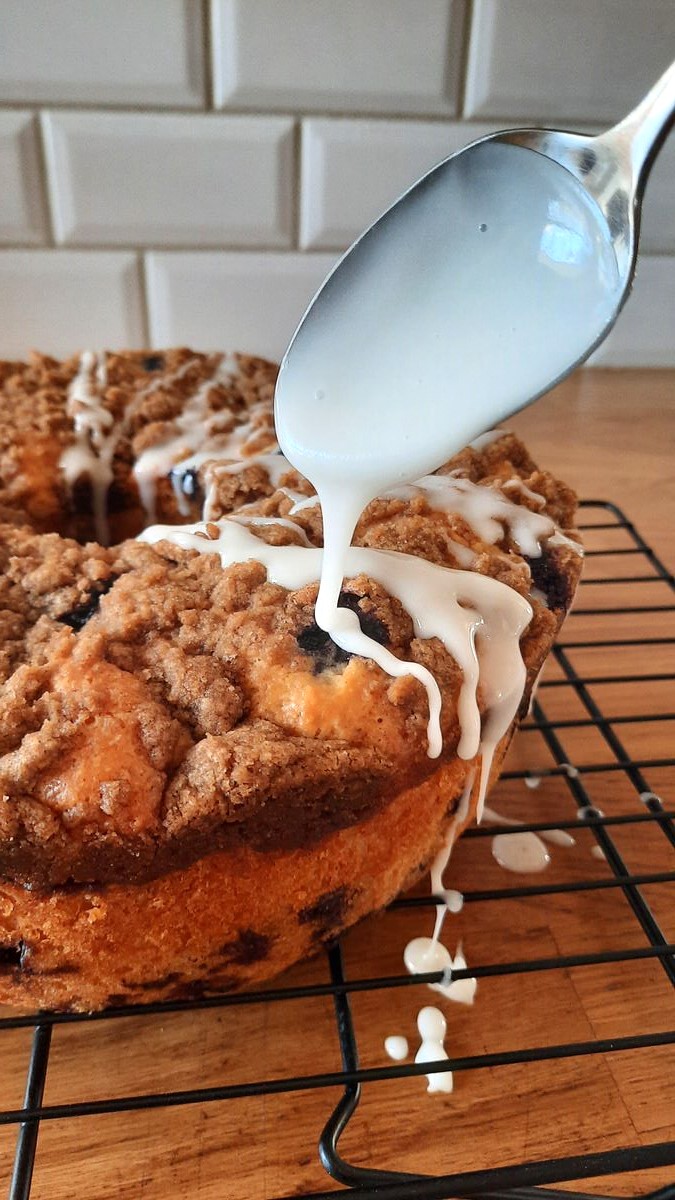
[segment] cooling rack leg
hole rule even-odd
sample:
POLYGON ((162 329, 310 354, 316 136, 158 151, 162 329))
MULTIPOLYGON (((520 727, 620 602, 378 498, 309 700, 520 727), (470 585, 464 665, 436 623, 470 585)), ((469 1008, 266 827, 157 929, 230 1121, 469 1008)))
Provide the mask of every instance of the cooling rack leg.
MULTIPOLYGON (((21 1123, 17 1139, 12 1178, 10 1185, 8 1200, 27 1200, 30 1196, 35 1156, 39 1131, 39 1121, 34 1120, 21 1123)), ((24 1108, 31 1108, 40 1106, 42 1102, 47 1071, 51 1039, 51 1025, 38 1025, 35 1029, 28 1071, 24 1101, 24 1108)))
MULTIPOLYGON (((370 1187, 422 1179, 422 1176, 354 1167, 343 1159, 337 1149, 338 1142, 358 1104, 361 1090, 360 1084, 347 1084, 340 1100, 325 1125, 319 1140, 319 1156, 324 1169, 339 1182, 354 1188, 366 1186, 370 1187)), ((343 1069, 348 1072, 358 1070, 359 1059, 348 994, 337 991, 334 996, 335 1011, 343 1069)), ((332 983, 345 983, 345 977, 341 947, 338 943, 327 950, 332 983)))
MULTIPOLYGON (((319 1157, 324 1168, 332 1177, 345 1184, 352 1183, 350 1167, 342 1161, 337 1149, 337 1143, 358 1104, 360 1096, 360 1084, 351 1084, 346 1086, 341 1099, 324 1127, 319 1140, 319 1157)), ((343 1070, 358 1070, 358 1050, 356 1044, 348 996, 344 993, 336 993, 334 999, 337 1027, 343 1070)), ((344 970, 341 947, 337 943, 327 951, 332 982, 344 982, 344 970)))

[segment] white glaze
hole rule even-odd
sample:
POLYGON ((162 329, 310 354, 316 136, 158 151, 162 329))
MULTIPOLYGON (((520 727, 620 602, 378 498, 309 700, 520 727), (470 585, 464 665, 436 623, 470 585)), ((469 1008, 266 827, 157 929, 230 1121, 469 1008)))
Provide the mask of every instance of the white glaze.
POLYGON ((605 853, 601 846, 595 844, 591 849, 591 855, 596 859, 603 861, 608 861, 605 853))
POLYGON ((537 789, 540 785, 542 781, 542 777, 537 775, 527 774, 524 780, 525 786, 531 790, 537 789))
POLYGON ((287 529, 292 532, 300 538, 300 542, 303 546, 310 547, 312 546, 303 528, 295 522, 287 518, 275 517, 267 517, 256 515, 247 515, 240 510, 237 513, 232 515, 231 519, 236 521, 241 524, 262 527, 279 527, 287 529))
POLYGON ((452 888, 443 888, 443 894, 445 902, 445 908, 447 912, 455 915, 462 911, 464 904, 464 896, 459 890, 452 888))
POLYGON ((560 529, 556 529, 547 542, 547 546, 565 546, 579 557, 583 557, 583 548, 582 544, 564 534, 560 529))
MULTIPOLYGON (((183 472, 193 469, 216 454, 216 446, 221 457, 227 456, 228 450, 241 447, 240 436, 231 413, 227 410, 215 413, 209 408, 209 396, 214 386, 231 381, 236 367, 236 361, 232 356, 221 355, 213 372, 186 401, 181 413, 175 418, 175 432, 165 441, 146 448, 139 456, 134 465, 134 474, 143 505, 150 521, 155 519, 156 486, 159 479, 167 475, 180 459, 183 472), (189 458, 200 447, 199 463, 189 458)), ((176 480, 173 485, 180 511, 185 515, 190 512, 176 480)), ((192 359, 185 367, 192 365, 192 359)))
POLYGON ((473 978, 453 979, 453 972, 468 969, 461 944, 457 948, 454 959, 445 945, 435 938, 417 937, 407 944, 404 951, 404 963, 410 975, 416 975, 443 971, 444 979, 427 985, 430 989, 455 1002, 469 1005, 473 1004, 478 982, 473 978))
MULTIPOLYGON (((550 864, 550 858, 544 842, 565 847, 575 846, 575 839, 566 831, 558 829, 550 829, 537 832, 525 831, 521 833, 496 835, 492 841, 492 853, 497 862, 506 869, 518 873, 537 873, 545 869, 550 864)), ((484 808, 484 820, 486 824, 497 824, 518 827, 524 822, 504 816, 491 807, 484 808)))
POLYGON ((534 833, 528 832, 509 834, 500 834, 495 836, 492 841, 492 853, 499 865, 508 870, 517 873, 537 873, 546 869, 550 862, 550 856, 543 843, 534 833))
POLYGON ((444 971, 452 966, 452 957, 446 947, 436 939, 427 937, 418 937, 408 942, 404 951, 404 963, 409 973, 413 975, 444 971))
POLYGON ((467 1005, 473 1004, 477 988, 477 980, 473 977, 464 978, 452 981, 452 976, 455 972, 466 970, 468 966, 461 941, 457 946, 451 968, 445 972, 446 978, 434 988, 448 999, 467 1005))
POLYGON ((402 1061, 409 1056, 409 1045, 407 1039, 401 1035, 391 1035, 385 1038, 384 1045, 385 1051, 392 1060, 398 1062, 402 1061))
POLYGON ((92 503, 97 540, 103 544, 108 544, 107 499, 108 488, 113 479, 112 460, 117 439, 113 416, 104 406, 103 395, 107 382, 106 355, 85 351, 80 357, 78 370, 68 388, 66 410, 73 423, 75 442, 64 450, 60 458, 60 466, 70 493, 78 478, 84 475, 90 480, 92 503))
POLYGON ((91 481, 92 501, 97 539, 104 545, 109 541, 107 502, 108 489, 113 478, 113 459, 121 438, 129 429, 133 418, 144 400, 155 392, 182 378, 197 360, 191 358, 170 376, 161 376, 139 390, 136 395, 126 406, 117 422, 103 404, 103 392, 107 383, 106 355, 85 351, 80 357, 78 370, 68 389, 66 409, 73 421, 74 443, 65 449, 59 461, 70 493, 79 476, 84 475, 91 481))
MULTIPOLYGON (((318 504, 318 496, 315 495, 306 497, 298 493, 293 505, 290 515, 295 515, 299 512, 317 506, 318 504)), ((290 499, 290 494, 287 489, 283 489, 289 497, 290 499)))
POLYGON ((440 937, 445 916, 447 912, 458 914, 464 906, 464 895, 455 889, 444 887, 444 876, 457 835, 459 828, 464 826, 468 811, 476 771, 472 769, 469 774, 455 814, 446 833, 442 847, 435 856, 430 871, 431 895, 443 897, 443 903, 436 905, 436 916, 432 940, 437 941, 440 937))
MULTIPOLYGON (((563 830, 554 828, 547 830, 541 830, 535 835, 549 842, 560 846, 571 847, 575 845, 575 840, 570 834, 563 830)), ((484 823, 506 825, 514 827, 522 826, 523 822, 516 819, 506 817, 493 808, 486 806, 484 810, 484 823)))
POLYGON ((433 861, 430 872, 432 896, 443 896, 443 903, 437 905, 432 939, 424 937, 414 939, 407 944, 403 953, 404 964, 412 975, 435 970, 443 971, 448 977, 439 984, 429 984, 431 989, 439 992, 447 998, 460 1003, 473 1004, 476 988, 476 979, 451 981, 452 969, 465 969, 466 965, 461 946, 458 947, 454 962, 446 947, 439 942, 445 917, 448 912, 455 914, 460 912, 464 903, 464 896, 458 890, 445 887, 443 878, 459 828, 463 826, 468 812, 475 772, 472 768, 469 773, 465 787, 441 848, 433 861))
MULTIPOLYGON (((446 1020, 440 1010, 432 1006, 426 1006, 419 1011, 417 1021, 418 1030, 422 1041, 415 1057, 415 1063, 424 1063, 437 1062, 448 1058, 444 1043, 447 1030, 446 1020)), ((451 1093, 453 1089, 453 1077, 450 1070, 427 1074, 428 1093, 451 1093)))
POLYGON ((514 477, 500 484, 501 491, 516 491, 525 496, 531 501, 536 504, 539 510, 546 508, 546 501, 545 497, 529 488, 520 477, 514 477))
POLYGON ((503 539, 505 525, 520 553, 530 557, 540 557, 542 544, 552 538, 557 529, 552 520, 511 501, 496 487, 475 484, 467 478, 455 474, 425 476, 411 484, 391 489, 383 493, 383 496, 411 500, 418 496, 422 497, 431 508, 463 517, 481 540, 489 544, 495 544, 503 539))
POLYGON ((562 762, 558 764, 560 769, 571 779, 576 779, 579 775, 579 771, 574 765, 567 762, 562 762))
MULTIPOLYGON (((532 714, 535 702, 542 677, 546 667, 546 659, 537 674, 532 687, 529 700, 527 712, 529 718, 532 714)), ((532 778, 535 778, 541 781, 540 777, 532 776, 532 778)), ((538 786, 538 782, 537 784, 533 786, 538 786)))
MULTIPOLYGON (((519 647, 519 639, 531 618, 531 607, 519 594, 494 579, 469 572, 455 571, 400 553, 351 546, 346 555, 346 568, 349 578, 363 574, 375 580, 402 603, 413 619, 417 637, 438 637, 462 668, 463 680, 458 705, 462 734, 458 753, 466 759, 482 753, 481 798, 485 790, 494 748, 511 722, 524 688, 525 670, 519 647), (488 707, 488 717, 481 723, 476 692, 480 668, 481 688, 488 707)), ((270 581, 294 591, 319 578, 323 551, 302 546, 269 546, 238 522, 225 518, 215 523, 219 536, 212 540, 200 536, 204 528, 199 524, 179 527, 153 526, 144 531, 140 538, 152 544, 165 539, 185 548, 218 555, 224 567, 241 561, 255 560, 265 565, 270 581)), ((418 663, 402 661, 361 631, 356 614, 342 607, 337 610, 329 631, 335 642, 349 652, 371 658, 391 676, 413 675, 426 687, 429 703, 428 746, 431 757, 439 755, 442 743, 440 725, 441 694, 432 674, 418 663)))
POLYGON ((508 431, 502 429, 497 428, 487 430, 470 441, 468 445, 477 452, 482 452, 491 445, 502 437, 507 435, 508 431))
POLYGON ((579 820, 583 820, 604 817, 604 811, 594 805, 580 807, 578 810, 577 816, 579 820))
POLYGON ((539 836, 545 841, 553 845, 570 848, 576 844, 574 837, 568 831, 560 829, 539 830, 539 836))

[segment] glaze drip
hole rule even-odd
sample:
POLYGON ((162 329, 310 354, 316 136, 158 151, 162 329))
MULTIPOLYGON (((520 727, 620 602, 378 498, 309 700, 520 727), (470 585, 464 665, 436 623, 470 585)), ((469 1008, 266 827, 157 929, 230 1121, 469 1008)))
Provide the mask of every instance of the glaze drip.
POLYGON ((97 538, 103 544, 107 544, 109 539, 107 512, 107 492, 113 478, 112 461, 118 439, 113 416, 105 407, 103 401, 107 378, 106 355, 86 351, 81 355, 78 370, 68 388, 66 410, 73 423, 75 442, 62 452, 60 463, 70 494, 77 479, 83 475, 89 479, 92 491, 92 503, 97 538))
POLYGON ((59 461, 70 495, 78 478, 84 476, 89 479, 92 490, 92 503, 97 540, 104 545, 109 544, 109 532, 107 502, 108 490, 114 478, 113 464, 115 453, 122 437, 129 431, 133 419, 146 398, 167 385, 182 378, 198 360, 190 359, 168 379, 160 377, 141 389, 126 407, 122 416, 116 420, 104 404, 107 379, 106 355, 85 351, 80 357, 78 370, 68 388, 66 411, 73 421, 74 443, 64 450, 59 461))
POLYGON ((383 495, 408 500, 421 496, 431 508, 463 517, 481 540, 493 545, 503 539, 505 525, 518 549, 524 556, 537 557, 541 554, 541 543, 551 538, 557 530, 553 521, 509 500, 495 487, 475 484, 467 478, 453 473, 449 475, 427 475, 411 484, 389 490, 383 495))
MULTIPOLYGON (((462 669, 463 679, 458 705, 461 733, 458 754, 469 760, 482 753, 481 798, 485 791, 494 748, 514 717, 525 685, 525 669, 518 643, 533 614, 530 605, 518 593, 491 577, 445 568, 399 552, 350 547, 345 558, 349 578, 363 574, 380 583, 390 594, 398 598, 413 620, 415 635, 422 638, 438 637, 462 669), (487 717, 482 722, 478 702, 479 671, 487 717)), ((270 581, 293 591, 320 579, 323 550, 301 546, 272 546, 256 537, 249 527, 228 517, 209 525, 210 537, 202 525, 152 526, 139 536, 149 544, 167 540, 183 548, 218 555, 223 567, 250 560, 263 563, 270 581)), ((362 631, 357 614, 345 608, 338 608, 328 633, 344 651, 371 659, 391 676, 413 675, 426 689, 429 707, 428 751, 431 758, 441 754, 442 740, 440 724, 441 694, 434 676, 421 664, 401 660, 362 631)))
MULTIPOLYGON (((200 464, 213 456, 218 446, 220 457, 225 457, 231 445, 241 449, 240 432, 231 411, 213 412, 209 404, 210 394, 214 387, 231 382, 236 368, 236 361, 233 356, 221 355, 211 375, 199 385, 176 420, 176 432, 163 442, 146 448, 139 456, 134 466, 134 474, 143 506, 150 520, 155 520, 157 480, 170 474, 173 466, 180 460, 182 473, 197 469, 200 464)), ((177 504, 182 515, 189 515, 190 508, 180 484, 180 472, 172 476, 177 504)), ((193 359, 183 369, 193 365, 193 359)))

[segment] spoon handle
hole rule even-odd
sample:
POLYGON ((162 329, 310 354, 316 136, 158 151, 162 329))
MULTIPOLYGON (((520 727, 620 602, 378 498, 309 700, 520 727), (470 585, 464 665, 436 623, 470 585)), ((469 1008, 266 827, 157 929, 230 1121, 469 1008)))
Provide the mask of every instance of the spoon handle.
POLYGON ((597 139, 613 146, 629 160, 635 185, 643 186, 655 158, 675 120, 675 63, 672 63, 637 106, 620 122, 597 139))

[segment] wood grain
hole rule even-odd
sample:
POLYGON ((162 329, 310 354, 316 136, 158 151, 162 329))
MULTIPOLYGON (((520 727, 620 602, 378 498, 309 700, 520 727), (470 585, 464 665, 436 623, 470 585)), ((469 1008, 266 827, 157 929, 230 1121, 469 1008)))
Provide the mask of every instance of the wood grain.
MULTIPOLYGON (((344 1156, 358 1165, 435 1174, 672 1140, 675 1109, 675 1048, 669 1047, 458 1072, 452 1097, 427 1096, 423 1079, 370 1083, 342 1144, 344 1156)), ((256 1200, 333 1188, 316 1159, 316 1139, 340 1092, 319 1089, 285 1095, 42 1123, 32 1196, 37 1200, 170 1198, 256 1200)), ((56 1027, 45 1096, 47 1104, 336 1070, 340 1063, 331 1000, 319 997, 274 1004, 56 1027)), ((675 557, 674 500, 675 372, 582 372, 512 422, 538 459, 585 494, 617 500, 671 567, 675 557)), ((675 1027, 674 992, 657 961, 483 978, 473 1009, 446 1004, 449 1054, 457 1056, 661 1031, 675 1027)), ((465 904, 462 914, 447 921, 446 939, 451 948, 462 938, 471 965, 645 946, 648 942, 620 889, 465 904)), ((657 715, 675 709, 671 682, 624 685, 623 674, 675 670, 675 646, 657 648, 569 650, 577 671, 613 680, 590 689, 605 713, 657 715)), ((492 858, 490 837, 467 835, 457 849, 451 869, 452 884, 466 891, 611 876, 608 865, 592 856, 593 834, 580 825, 574 849, 554 848, 547 876, 521 878, 500 870, 492 858)), ((416 1010, 436 997, 419 986, 357 994, 352 1005, 363 1067, 387 1065, 382 1042, 389 1033, 404 1033, 416 1049, 416 1010)), ((402 949, 409 937, 430 931, 430 910, 400 909, 365 922, 344 941, 349 977, 400 974, 402 949)), ((572 780, 552 775, 531 791, 520 780, 502 781, 492 802, 503 813, 529 819, 572 819, 576 811, 572 780)), ((570 617, 564 641, 675 633, 673 613, 644 616, 570 617)), ((630 871, 675 870, 675 851, 656 826, 617 826, 612 837, 630 871)), ((0 1102, 3 1108, 19 1105, 30 1044, 29 1030, 0 1034, 0 1102)), ((656 720, 615 726, 630 754, 643 758, 673 755, 673 722, 656 720)), ((609 815, 640 810, 635 791, 621 771, 584 775, 591 800, 609 815)), ((615 757, 598 730, 581 725, 561 731, 567 758, 577 764, 607 764, 615 757)), ((583 1187, 618 1196, 631 1195, 673 1182, 675 1167, 583 1182, 583 1187)), ((511 769, 547 770, 555 764, 540 734, 521 732, 510 755, 511 769)), ((588 714, 571 688, 544 686, 539 697, 550 718, 582 721, 588 714)), ((668 937, 675 941, 675 884, 654 884, 642 890, 668 937)), ((587 578, 635 573, 636 558, 588 559, 587 578)), ((675 780, 672 768, 650 770, 647 784, 675 808, 675 780)), ((327 963, 323 959, 296 968, 283 982, 325 981, 327 963)), ((2 1176, 9 1177, 16 1130, 0 1127, 2 1176)), ((588 545, 627 545, 624 531, 588 534, 588 545)), ((578 608, 610 596, 588 583, 581 589, 578 608)), ((641 589, 641 602, 665 602, 663 583, 641 589)), ((627 584, 612 594, 634 597, 637 585, 627 584)), ((560 667, 551 662, 545 680, 561 679, 560 667)))

